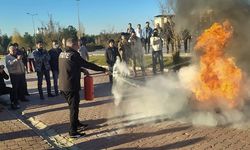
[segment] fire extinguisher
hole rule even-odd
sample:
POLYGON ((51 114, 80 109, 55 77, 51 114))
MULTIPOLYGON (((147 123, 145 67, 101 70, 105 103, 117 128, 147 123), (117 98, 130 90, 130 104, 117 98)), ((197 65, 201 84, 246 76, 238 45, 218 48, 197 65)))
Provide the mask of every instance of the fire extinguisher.
POLYGON ((85 100, 90 101, 92 101, 94 98, 94 90, 93 77, 92 77, 89 75, 88 75, 84 77, 84 92, 85 100))

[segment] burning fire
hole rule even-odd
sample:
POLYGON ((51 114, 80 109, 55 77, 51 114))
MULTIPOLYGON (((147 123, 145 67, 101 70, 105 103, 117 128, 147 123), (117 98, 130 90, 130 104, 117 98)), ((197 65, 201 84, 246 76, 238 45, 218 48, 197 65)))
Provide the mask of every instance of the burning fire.
POLYGON ((232 25, 227 21, 222 24, 215 23, 200 36, 195 47, 195 51, 200 51, 203 53, 200 57, 200 71, 198 75, 198 79, 197 84, 193 87, 192 91, 194 92, 195 96, 198 101, 202 101, 223 100, 229 107, 233 107, 237 106, 237 99, 239 96, 242 78, 242 73, 241 69, 237 67, 234 61, 234 57, 227 57, 224 50, 228 42, 232 35, 233 31, 232 25))

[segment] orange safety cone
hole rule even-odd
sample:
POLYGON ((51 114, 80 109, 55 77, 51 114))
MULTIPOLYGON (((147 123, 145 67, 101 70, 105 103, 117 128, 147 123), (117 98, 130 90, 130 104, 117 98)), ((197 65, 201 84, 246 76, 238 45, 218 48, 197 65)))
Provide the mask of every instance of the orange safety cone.
POLYGON ((88 75, 84 77, 84 92, 85 100, 90 101, 94 100, 94 90, 93 77, 92 77, 89 75, 88 75))

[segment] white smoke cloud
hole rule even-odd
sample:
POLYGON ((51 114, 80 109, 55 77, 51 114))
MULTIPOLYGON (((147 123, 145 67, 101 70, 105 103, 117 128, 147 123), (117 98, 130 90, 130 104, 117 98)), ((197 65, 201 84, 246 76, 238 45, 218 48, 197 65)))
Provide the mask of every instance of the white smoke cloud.
MULTIPOLYGON (((143 86, 138 85, 137 81, 129 78, 129 70, 125 64, 117 64, 117 68, 118 72, 115 77, 115 82, 112 91, 114 95, 117 108, 115 113, 127 115, 130 114, 134 114, 127 117, 129 124, 134 123, 144 123, 150 120, 157 120, 166 118, 191 123, 195 125, 215 126, 222 125, 230 125, 234 127, 246 127, 248 122, 250 122, 250 111, 249 106, 244 104, 250 97, 250 80, 247 80, 249 75, 245 75, 244 85, 239 98, 240 105, 236 108, 232 109, 225 108, 221 102, 199 102, 195 100, 191 90, 197 80, 197 73, 199 72, 198 65, 194 64, 188 67, 183 68, 177 73, 170 73, 164 76, 158 76, 151 79, 147 79, 145 84, 143 86)), ((250 22, 250 5, 249 0, 219 0, 208 0, 177 0, 176 5, 176 28, 180 29, 184 27, 190 29, 195 32, 200 16, 204 11, 213 9, 215 15, 214 21, 219 22, 229 20, 232 24, 234 28, 234 34, 230 45, 228 48, 231 55, 235 56, 237 63, 245 72, 249 72, 249 62, 250 34, 248 33, 250 22)))
POLYGON ((218 103, 197 103, 197 101, 193 99, 191 89, 192 85, 196 79, 196 76, 199 70, 197 65, 193 65, 188 67, 183 68, 177 73, 170 73, 164 76, 158 76, 151 79, 147 79, 146 83, 142 86, 137 83, 138 82, 129 78, 129 69, 125 64, 118 62, 116 65, 116 73, 114 78, 115 80, 112 91, 115 98, 115 103, 117 108, 115 113, 125 115, 134 114, 126 118, 128 120, 125 126, 128 125, 141 123, 145 123, 149 121, 156 121, 160 119, 172 119, 178 121, 190 123, 194 125, 216 126, 221 125, 230 125, 236 127, 241 127, 247 121, 247 117, 250 113, 249 109, 246 107, 239 109, 222 109, 218 106, 218 103))

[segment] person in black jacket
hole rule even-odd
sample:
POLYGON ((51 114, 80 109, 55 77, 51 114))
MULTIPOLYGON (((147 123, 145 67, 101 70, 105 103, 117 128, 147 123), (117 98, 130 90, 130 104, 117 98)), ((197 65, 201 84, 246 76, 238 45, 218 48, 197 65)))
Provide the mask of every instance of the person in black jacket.
POLYGON ((11 108, 13 109, 17 109, 21 107, 19 107, 13 103, 13 99, 12 88, 8 87, 7 88, 4 80, 8 80, 9 78, 9 77, 5 71, 4 70, 4 65, 0 65, 0 95, 2 95, 9 94, 10 96, 11 104, 11 108))
MULTIPOLYGON (((121 60, 122 60, 119 52, 117 47, 114 46, 115 43, 113 39, 111 39, 108 41, 108 45, 109 44, 107 49, 106 50, 105 54, 106 60, 107 65, 108 63, 109 70, 112 74, 113 70, 113 67, 116 62, 118 56, 120 59, 121 60)), ((111 73, 109 76, 110 83, 113 83, 113 77, 111 73)))
MULTIPOLYGON (((91 70, 107 72, 107 70, 92 63, 85 61, 80 55, 77 51, 78 47, 78 43, 77 39, 75 39, 69 38, 66 42, 66 47, 64 51, 60 53, 59 60, 59 88, 62 94, 66 100, 69 106, 70 112, 70 130, 69 135, 73 138, 77 138, 85 135, 85 133, 81 133, 76 130, 81 129, 83 129, 87 127, 87 125, 83 124, 82 125, 78 119, 79 107, 80 98, 79 94, 80 86, 81 68, 83 67, 91 70)), ((87 74, 89 73, 86 69, 83 73, 87 74)))
POLYGON ((51 67, 49 62, 51 58, 48 52, 43 46, 44 45, 43 41, 37 41, 36 44, 37 49, 33 51, 35 66, 35 70, 37 74, 38 85, 38 89, 41 101, 42 100, 44 100, 43 90, 42 86, 43 82, 43 76, 45 76, 45 78, 47 85, 47 93, 48 97, 54 97, 54 96, 51 92, 51 86, 50 73, 50 69, 51 67))
POLYGON ((58 79, 59 69, 58 65, 59 61, 59 56, 62 51, 57 40, 55 40, 53 41, 52 42, 53 47, 50 51, 49 49, 50 60, 51 61, 49 61, 53 77, 54 85, 55 95, 57 96, 59 95, 58 86, 58 79))

